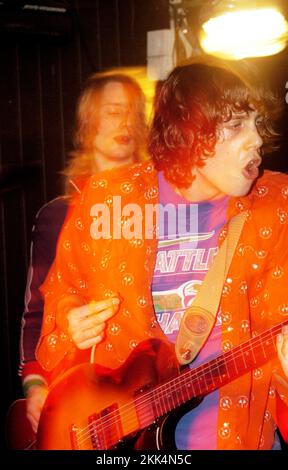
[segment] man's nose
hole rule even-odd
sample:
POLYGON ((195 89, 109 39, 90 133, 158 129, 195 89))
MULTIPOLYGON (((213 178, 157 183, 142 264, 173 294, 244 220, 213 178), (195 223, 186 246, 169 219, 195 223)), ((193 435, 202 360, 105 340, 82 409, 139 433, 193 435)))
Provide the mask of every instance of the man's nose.
POLYGON ((124 112, 123 113, 121 120, 121 127, 125 127, 130 128, 133 126, 133 117, 131 111, 128 111, 128 110, 124 112))
POLYGON ((257 126, 256 123, 251 123, 251 129, 249 142, 249 146, 259 149, 261 148, 263 144, 263 140, 260 134, 257 126))

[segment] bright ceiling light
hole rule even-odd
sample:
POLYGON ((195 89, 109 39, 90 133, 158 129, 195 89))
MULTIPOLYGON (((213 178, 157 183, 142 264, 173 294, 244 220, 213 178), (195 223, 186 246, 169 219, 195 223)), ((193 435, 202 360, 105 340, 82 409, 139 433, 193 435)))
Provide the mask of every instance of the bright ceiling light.
POLYGON ((258 9, 250 9, 231 11, 211 18, 202 25, 202 31, 200 37, 200 43, 205 52, 211 54, 225 58, 238 60, 247 57, 254 57, 272 55, 278 53, 286 47, 288 36, 288 24, 284 17, 280 12, 273 8, 262 8, 258 9))

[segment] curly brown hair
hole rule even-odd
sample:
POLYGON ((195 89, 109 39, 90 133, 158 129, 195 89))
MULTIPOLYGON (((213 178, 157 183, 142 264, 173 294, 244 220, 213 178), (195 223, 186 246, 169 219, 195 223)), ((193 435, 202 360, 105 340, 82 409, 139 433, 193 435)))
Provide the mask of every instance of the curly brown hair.
POLYGON ((148 148, 154 162, 156 169, 164 171, 165 178, 178 187, 188 188, 194 179, 191 171, 194 166, 205 166, 205 160, 213 155, 220 124, 231 119, 233 113, 257 109, 261 117, 257 122, 258 130, 263 140, 262 154, 266 153, 272 149, 276 148, 276 143, 279 136, 275 125, 282 110, 281 102, 270 90, 262 85, 256 71, 251 64, 243 61, 234 64, 220 60, 206 57, 195 62, 176 67, 164 82, 159 86, 155 101, 155 112, 149 136, 148 148))

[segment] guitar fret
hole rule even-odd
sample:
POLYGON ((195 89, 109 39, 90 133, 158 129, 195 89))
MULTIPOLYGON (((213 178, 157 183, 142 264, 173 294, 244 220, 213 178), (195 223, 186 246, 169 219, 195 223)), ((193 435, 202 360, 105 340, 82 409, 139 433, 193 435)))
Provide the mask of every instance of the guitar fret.
POLYGON ((197 379, 199 384, 200 384, 200 388, 202 391, 203 392, 204 390, 203 388, 205 385, 206 389, 205 391, 207 391, 207 385, 205 379, 205 374, 203 374, 203 368, 204 367, 200 366, 199 375, 197 379))
POLYGON ((213 372, 211 364, 207 367, 209 367, 209 370, 208 371, 210 375, 210 379, 212 383, 212 386, 215 387, 214 377, 213 376, 213 372))
POLYGON ((181 393, 182 397, 178 393, 177 384, 175 381, 174 386, 174 395, 177 405, 175 403, 175 408, 178 404, 178 406, 186 402, 183 392, 183 383, 181 383, 180 388, 181 393))
POLYGON ((182 402, 177 392, 176 385, 176 383, 171 386, 171 384, 168 388, 167 386, 162 386, 163 409, 163 415, 172 409, 182 404, 182 402))
POLYGON ((249 345, 249 350, 246 350, 243 354, 244 361, 246 368, 248 368, 257 364, 257 361, 256 361, 252 345, 249 345), (247 358, 247 362, 246 361, 247 358), (252 362, 253 360, 253 364, 252 362), (248 362, 248 364, 246 363, 248 362))
POLYGON ((196 389, 195 396, 201 395, 202 391, 200 386, 198 380, 193 379, 195 380, 192 383, 193 388, 194 392, 196 389), (195 388, 194 390, 194 386, 195 384, 195 388), (197 388, 198 386, 198 390, 197 392, 197 388))
POLYGON ((182 385, 180 388, 180 394, 178 394, 178 389, 177 391, 175 384, 174 387, 174 391, 172 393, 172 401, 175 408, 176 408, 177 404, 178 406, 180 405, 184 402, 183 398, 182 389, 182 385), (182 399, 181 397, 182 394, 182 399), (175 399, 175 403, 174 401, 175 399))
POLYGON ((183 383, 182 383, 181 387, 182 403, 185 403, 186 402, 188 398, 187 397, 187 391, 185 382, 183 383), (186 395, 185 393, 186 391, 186 395))
POLYGON ((229 373, 227 367, 226 361, 224 359, 223 364, 224 368, 225 366, 225 370, 223 374, 222 372, 222 377, 226 384, 227 380, 227 376, 229 379, 229 373))
POLYGON ((191 383, 186 381, 185 380, 185 385, 184 383, 186 393, 186 397, 185 402, 190 400, 192 398, 191 391, 191 383))
POLYGON ((207 392, 209 389, 206 379, 206 376, 205 371, 202 376, 203 377, 206 389, 207 392))
POLYGON ((240 348, 238 347, 235 352, 234 357, 237 364, 238 373, 242 373, 246 371, 247 370, 247 366, 243 355, 242 348, 240 348))
POLYGON ((160 409, 160 414, 157 416, 161 416, 164 414, 165 406, 164 408, 163 398, 161 394, 159 392, 158 394, 158 402, 160 409))
POLYGON ((167 387, 161 387, 161 389, 163 388, 163 390, 161 390, 161 394, 162 406, 162 414, 165 414, 166 413, 168 408, 167 405, 166 401, 167 399, 166 389, 167 387))
POLYGON ((205 380, 207 388, 207 391, 210 391, 211 389, 211 384, 213 388, 215 385, 212 372, 211 365, 212 364, 208 364, 205 369, 205 380))
MULTIPOLYGON (((181 401, 176 389, 172 390, 168 397, 169 397, 170 403, 171 404, 172 402, 172 408, 175 408, 181 404, 182 404, 182 401, 181 401)), ((168 409, 167 411, 169 411, 168 409)), ((175 388, 175 385, 174 386, 175 388)))
POLYGON ((177 391, 173 389, 175 387, 173 386, 171 391, 169 395, 168 396, 170 402, 170 406, 172 403, 172 408, 176 408, 176 406, 181 404, 181 400, 180 402, 179 397, 177 391), (176 402, 179 400, 179 403, 176 402))
POLYGON ((188 381, 186 386, 188 391, 188 396, 189 398, 187 399, 190 399, 197 396, 197 395, 194 388, 193 381, 189 378, 191 377, 188 377, 188 381), (191 392, 192 390, 192 394, 191 392))
POLYGON ((155 397, 153 401, 153 403, 155 411, 154 415, 157 417, 158 416, 160 416, 164 414, 161 402, 162 398, 160 392, 159 394, 158 389, 156 389, 155 393, 155 397))
POLYGON ((254 354, 253 346, 250 346, 250 347, 252 354, 255 366, 257 363, 257 361, 254 354))
POLYGON ((263 352, 264 358, 267 359, 266 351, 264 347, 263 343, 261 340, 260 344, 262 348, 263 352))
POLYGON ((159 406, 159 399, 157 391, 157 388, 154 393, 153 399, 152 402, 152 407, 154 411, 154 415, 157 416, 161 415, 160 414, 158 406, 159 406))
POLYGON ((165 412, 165 401, 163 399, 163 395, 159 394, 158 393, 159 398, 159 402, 161 411, 161 415, 159 416, 162 416, 165 412))
POLYGON ((239 370, 237 366, 237 362, 234 356, 234 352, 232 350, 231 354, 233 363, 235 367, 235 374, 231 374, 232 376, 235 375, 239 374, 239 370))
MULTIPOLYGON (((269 356, 275 352, 276 348, 274 342, 274 338, 271 332, 271 331, 269 332, 270 338, 268 338, 264 341, 263 335, 256 337, 257 339, 257 347, 256 351, 258 351, 261 356, 265 360, 269 359, 269 356)), ((257 363, 257 360, 255 360, 255 363, 257 363)))
POLYGON ((242 349, 241 348, 241 352, 244 363, 245 369, 247 369, 247 364, 245 360, 245 355, 242 349))
POLYGON ((271 340, 270 343, 268 339, 267 342, 269 346, 272 345, 273 352, 277 350, 276 347, 275 343, 274 342, 275 337, 272 335, 271 330, 270 333, 271 340))
POLYGON ((221 375, 218 363, 218 358, 216 358, 213 362, 214 365, 215 363, 218 373, 217 377, 218 379, 219 381, 220 379, 220 385, 221 383, 221 375))

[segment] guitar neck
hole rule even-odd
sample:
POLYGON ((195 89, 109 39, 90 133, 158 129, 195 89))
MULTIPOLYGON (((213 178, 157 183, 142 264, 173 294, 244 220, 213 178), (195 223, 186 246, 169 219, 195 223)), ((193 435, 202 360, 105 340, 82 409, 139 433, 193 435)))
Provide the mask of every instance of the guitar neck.
POLYGON ((160 385, 153 390, 149 399, 149 406, 152 412, 151 415, 155 418, 159 417, 177 408, 193 398, 205 395, 232 381, 236 378, 254 369, 256 369, 276 356, 276 335, 281 332, 282 326, 288 324, 288 319, 282 323, 277 325, 232 349, 220 355, 214 359, 194 369, 188 371, 165 383, 160 385))

